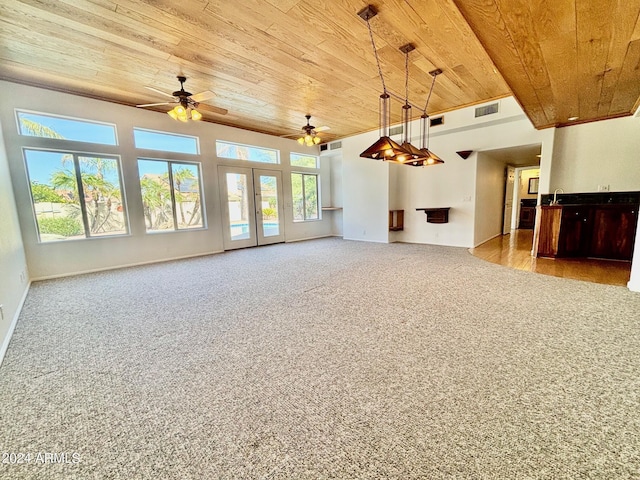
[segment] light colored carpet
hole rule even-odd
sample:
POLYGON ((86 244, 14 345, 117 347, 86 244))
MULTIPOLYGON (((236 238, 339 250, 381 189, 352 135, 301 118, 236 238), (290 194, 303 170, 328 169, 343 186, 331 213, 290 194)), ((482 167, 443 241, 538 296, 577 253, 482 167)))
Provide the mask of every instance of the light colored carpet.
POLYGON ((76 453, 79 463, 0 464, 0 478, 97 479, 617 479, 640 478, 640 296, 622 288, 561 279, 508 269, 472 257, 466 249, 404 244, 378 244, 326 239, 243 250, 187 260, 33 283, 0 373, 0 445, 2 452, 43 453, 76 453))

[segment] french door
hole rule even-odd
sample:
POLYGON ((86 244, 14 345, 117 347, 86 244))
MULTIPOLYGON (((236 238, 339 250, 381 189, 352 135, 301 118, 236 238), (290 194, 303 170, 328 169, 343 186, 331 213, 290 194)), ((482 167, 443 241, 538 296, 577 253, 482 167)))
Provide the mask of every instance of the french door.
POLYGON ((239 167, 218 166, 222 208, 224 249, 228 250, 275 243, 284 242, 282 186, 282 176, 280 171, 239 167))

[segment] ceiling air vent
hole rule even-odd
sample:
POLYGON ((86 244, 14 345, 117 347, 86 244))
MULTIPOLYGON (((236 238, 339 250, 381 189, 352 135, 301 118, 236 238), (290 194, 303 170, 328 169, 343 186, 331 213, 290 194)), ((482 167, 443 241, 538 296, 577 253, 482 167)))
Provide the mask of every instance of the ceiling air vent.
POLYGON ((403 133, 403 125, 398 125, 400 126, 392 127, 389 130, 389 136, 391 136, 398 135, 403 133))
POLYGON ((320 145, 320 149, 321 153, 323 151, 327 151, 329 149, 329 145, 327 144, 322 144, 320 145))
POLYGON ((434 127, 436 126, 443 125, 444 123, 444 116, 439 116, 441 117, 431 117, 430 120, 430 127, 434 127))
POLYGON ((491 104, 475 108, 475 118, 497 113, 498 111, 499 104, 498 103, 495 103, 491 104))
POLYGON ((341 141, 337 141, 330 144, 329 143, 329 148, 332 150, 340 149, 342 147, 342 143, 341 141))

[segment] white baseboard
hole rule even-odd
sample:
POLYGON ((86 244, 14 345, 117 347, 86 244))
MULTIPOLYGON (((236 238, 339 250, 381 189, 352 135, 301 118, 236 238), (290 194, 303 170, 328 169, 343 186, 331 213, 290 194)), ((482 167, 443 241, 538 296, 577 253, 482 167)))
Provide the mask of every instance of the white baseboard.
POLYGON ((315 236, 302 238, 298 238, 289 240, 285 240, 285 243, 295 243, 295 242, 311 240, 331 237, 336 235, 322 235, 318 236, 315 236))
POLYGON ((27 285, 20 301, 17 308, 14 316, 10 324, 9 328, 0 348, 0 366, 3 361, 18 320, 31 285, 31 280, 27 285))
POLYGON ((636 292, 640 292, 640 280, 635 281, 631 280, 627 283, 627 288, 631 291, 636 292))
POLYGON ((102 268, 91 269, 54 275, 36 277, 31 280, 33 281, 38 281, 82 275, 86 274, 132 267, 168 262, 204 256, 216 254, 225 252, 223 250, 180 256, 147 261, 116 265, 102 268))

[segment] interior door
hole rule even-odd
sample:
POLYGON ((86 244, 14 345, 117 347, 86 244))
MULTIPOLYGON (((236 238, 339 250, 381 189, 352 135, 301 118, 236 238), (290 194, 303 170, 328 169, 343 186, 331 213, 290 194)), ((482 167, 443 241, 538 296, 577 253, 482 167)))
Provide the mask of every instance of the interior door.
POLYGON ((504 203, 503 230, 503 235, 511 232, 513 209, 513 200, 515 177, 515 168, 507 165, 506 170, 505 194, 504 203))
POLYGON ((282 189, 282 179, 281 172, 276 171, 239 167, 219 166, 219 177, 222 209, 223 233, 223 242, 225 250, 229 250, 281 242, 284 241, 282 189))

